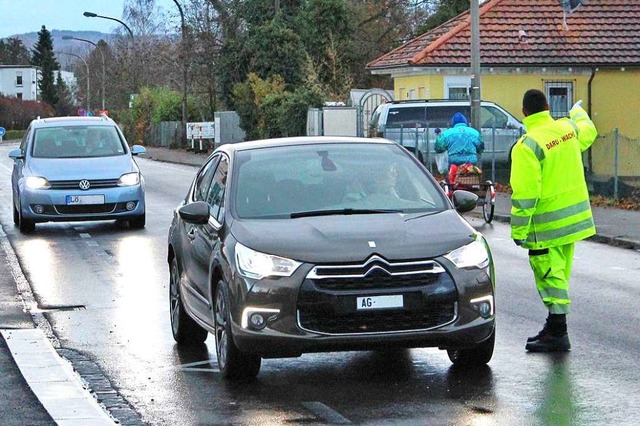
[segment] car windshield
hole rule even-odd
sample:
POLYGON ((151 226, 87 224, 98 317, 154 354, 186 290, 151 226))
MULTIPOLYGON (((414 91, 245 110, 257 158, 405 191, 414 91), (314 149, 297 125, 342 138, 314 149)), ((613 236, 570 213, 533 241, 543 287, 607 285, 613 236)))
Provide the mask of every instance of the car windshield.
POLYGON ((241 151, 236 154, 231 196, 232 210, 237 218, 299 218, 312 216, 395 213, 415 213, 436 212, 449 208, 445 196, 435 181, 414 161, 406 150, 396 145, 388 144, 336 143, 272 147, 241 151))
POLYGON ((48 127, 35 130, 32 156, 38 158, 63 158, 98 157, 124 155, 126 151, 115 126, 73 126, 48 127))

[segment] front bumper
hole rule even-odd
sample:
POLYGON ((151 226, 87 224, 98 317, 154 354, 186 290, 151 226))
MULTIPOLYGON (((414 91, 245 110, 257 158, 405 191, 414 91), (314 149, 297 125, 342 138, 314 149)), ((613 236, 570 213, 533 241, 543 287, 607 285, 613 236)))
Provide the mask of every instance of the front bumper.
POLYGON ((125 187, 103 188, 87 191, 75 190, 37 190, 23 189, 20 194, 20 207, 24 218, 37 222, 102 220, 119 219, 140 216, 145 213, 145 204, 144 187, 140 185, 125 187), (88 195, 104 195, 104 203, 96 204, 68 205, 66 201, 68 196, 85 196, 88 195), (134 203, 134 208, 128 209, 126 203, 134 203))
POLYGON ((257 354, 263 357, 291 357, 311 352, 362 350, 397 347, 437 347, 443 349, 457 349, 472 348, 491 336, 495 325, 495 314, 481 316, 477 305, 472 300, 489 296, 493 305, 493 281, 487 269, 482 270, 457 270, 444 259, 439 263, 448 267, 439 274, 408 275, 409 279, 399 279, 381 276, 354 281, 349 285, 349 280, 328 280, 332 283, 314 278, 312 265, 303 265, 291 278, 265 279, 252 282, 236 275, 231 289, 237 293, 232 302, 232 329, 234 341, 240 350, 257 354), (356 304, 357 297, 403 295, 403 307, 375 310, 358 310, 356 304), (266 327, 259 330, 252 328, 246 317, 246 311, 253 312, 264 309, 268 318, 266 327))

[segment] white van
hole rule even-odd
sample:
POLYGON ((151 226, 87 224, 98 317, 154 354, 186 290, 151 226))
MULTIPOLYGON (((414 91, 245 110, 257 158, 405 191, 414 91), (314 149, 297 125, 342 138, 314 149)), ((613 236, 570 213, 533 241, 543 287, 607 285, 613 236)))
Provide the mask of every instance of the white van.
MULTIPOLYGON (((386 138, 395 141, 414 153, 422 163, 428 166, 434 164, 435 129, 440 128, 444 130, 451 126, 451 119, 456 112, 462 112, 470 121, 470 101, 450 100, 405 100, 380 104, 374 111, 370 120, 369 135, 386 138)), ((481 157, 482 163, 507 163, 511 147, 525 131, 523 124, 506 110, 493 102, 481 101, 480 122, 485 149, 481 157)))

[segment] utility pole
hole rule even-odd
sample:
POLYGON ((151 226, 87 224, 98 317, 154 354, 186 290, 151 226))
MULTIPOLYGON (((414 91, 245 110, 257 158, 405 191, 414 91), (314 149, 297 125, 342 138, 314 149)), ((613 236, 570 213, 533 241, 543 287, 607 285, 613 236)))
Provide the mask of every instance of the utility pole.
POLYGON ((183 10, 178 0, 173 0, 177 7, 181 18, 181 41, 183 76, 183 82, 182 115, 181 119, 182 135, 182 145, 186 147, 187 143, 186 131, 187 115, 188 73, 188 68, 187 57, 190 46, 187 45, 186 34, 185 18, 183 10))
POLYGON ((471 82, 470 98, 471 104, 471 126, 480 132, 481 86, 480 45, 479 4, 479 0, 471 0, 471 8, 470 12, 471 20, 471 73, 472 71, 471 82))

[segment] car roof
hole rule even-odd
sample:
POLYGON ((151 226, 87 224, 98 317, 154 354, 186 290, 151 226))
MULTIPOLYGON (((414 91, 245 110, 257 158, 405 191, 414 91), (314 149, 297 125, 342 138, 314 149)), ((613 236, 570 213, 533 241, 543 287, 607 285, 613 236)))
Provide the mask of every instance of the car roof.
POLYGON ((256 140, 222 145, 217 149, 231 154, 238 151, 257 149, 269 147, 294 146, 320 144, 350 143, 363 144, 396 145, 395 142, 382 138, 345 137, 343 136, 302 136, 298 137, 291 137, 256 140))
POLYGON ((59 117, 37 118, 31 122, 32 127, 36 128, 51 127, 57 127, 61 125, 67 126, 82 125, 97 125, 95 126, 105 125, 114 126, 115 122, 111 118, 104 116, 91 116, 87 117, 83 116, 66 116, 64 117, 59 117))
MULTIPOLYGON (((391 107, 400 107, 423 106, 445 106, 449 105, 458 106, 470 106, 470 102, 467 100, 445 100, 439 99, 435 100, 431 99, 424 99, 420 100, 406 100, 394 101, 388 102, 380 105, 391 107)), ((481 105, 496 105, 494 102, 488 101, 481 101, 481 105)))

